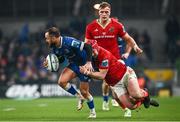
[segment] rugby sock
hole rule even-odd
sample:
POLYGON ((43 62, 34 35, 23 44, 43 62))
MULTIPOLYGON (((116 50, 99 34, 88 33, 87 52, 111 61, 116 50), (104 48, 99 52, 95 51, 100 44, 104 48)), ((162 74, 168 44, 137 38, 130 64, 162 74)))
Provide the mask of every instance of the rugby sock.
POLYGON ((90 95, 89 97, 88 95, 87 104, 89 108, 90 109, 92 109, 90 110, 95 112, 94 104, 93 97, 90 95))
POLYGON ((137 101, 133 108, 135 109, 139 107, 140 105, 141 107, 142 101, 137 101))
POLYGON ((126 106, 124 104, 120 103, 120 106, 123 107, 121 108, 125 110, 126 108, 126 106))
POLYGON ((109 96, 105 95, 104 94, 103 99, 104 101, 108 102, 109 96))
POLYGON ((69 83, 68 82, 65 88, 66 91, 73 95, 74 95, 78 94, 77 90, 69 83))

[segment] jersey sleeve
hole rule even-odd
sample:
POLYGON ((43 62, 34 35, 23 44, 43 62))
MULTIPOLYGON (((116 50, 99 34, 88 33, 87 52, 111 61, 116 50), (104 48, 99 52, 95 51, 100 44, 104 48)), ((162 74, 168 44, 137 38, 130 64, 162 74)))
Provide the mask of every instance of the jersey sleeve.
POLYGON ((124 25, 118 22, 118 26, 117 24, 118 28, 118 33, 120 37, 122 37, 127 33, 124 27, 124 25))
POLYGON ((99 64, 99 69, 109 69, 109 60, 107 59, 103 59, 99 64))

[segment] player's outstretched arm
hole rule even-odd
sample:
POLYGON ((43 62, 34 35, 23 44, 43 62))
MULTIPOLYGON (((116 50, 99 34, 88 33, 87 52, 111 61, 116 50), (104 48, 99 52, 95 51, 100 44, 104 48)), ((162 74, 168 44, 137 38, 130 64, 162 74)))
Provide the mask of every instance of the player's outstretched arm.
POLYGON ((130 51, 130 47, 131 49, 132 47, 137 54, 141 54, 143 51, 143 50, 139 48, 139 47, 136 43, 134 39, 127 33, 121 38, 126 41, 129 46, 130 46, 129 49, 130 51))

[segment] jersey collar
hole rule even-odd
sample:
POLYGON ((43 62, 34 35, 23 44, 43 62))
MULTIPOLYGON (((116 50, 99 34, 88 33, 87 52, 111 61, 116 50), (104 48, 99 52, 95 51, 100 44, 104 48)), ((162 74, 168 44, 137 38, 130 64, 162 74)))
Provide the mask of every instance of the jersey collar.
POLYGON ((61 35, 60 40, 60 47, 58 48, 61 48, 63 43, 63 37, 61 35))
POLYGON ((106 26, 102 26, 102 25, 99 20, 99 19, 96 20, 97 24, 98 24, 104 29, 108 26, 111 21, 111 18, 109 18, 108 22, 104 25, 106 26))

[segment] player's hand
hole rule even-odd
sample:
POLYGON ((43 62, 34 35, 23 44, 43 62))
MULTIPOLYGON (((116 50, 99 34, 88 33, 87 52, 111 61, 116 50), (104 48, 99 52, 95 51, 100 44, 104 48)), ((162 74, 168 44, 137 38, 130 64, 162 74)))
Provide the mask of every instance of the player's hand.
POLYGON ((43 67, 47 68, 48 66, 48 62, 45 58, 43 62, 43 67))
POLYGON ((122 56, 122 59, 127 59, 129 57, 129 53, 125 52, 127 53, 122 54, 121 58, 122 56))
POLYGON ((143 51, 144 50, 140 49, 136 44, 133 48, 134 48, 134 50, 137 54, 141 54, 143 51))
POLYGON ((88 75, 90 74, 90 70, 89 72, 85 66, 83 66, 78 67, 80 68, 80 72, 83 74, 88 75))
POLYGON ((87 71, 91 72, 94 71, 93 66, 92 68, 92 64, 89 60, 83 67, 84 67, 88 70, 87 71))

